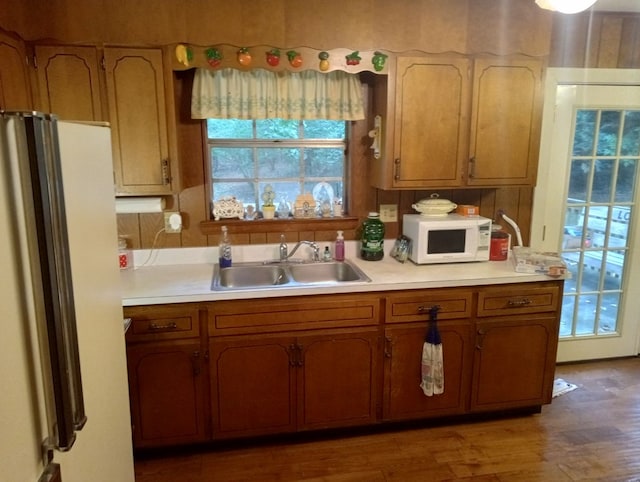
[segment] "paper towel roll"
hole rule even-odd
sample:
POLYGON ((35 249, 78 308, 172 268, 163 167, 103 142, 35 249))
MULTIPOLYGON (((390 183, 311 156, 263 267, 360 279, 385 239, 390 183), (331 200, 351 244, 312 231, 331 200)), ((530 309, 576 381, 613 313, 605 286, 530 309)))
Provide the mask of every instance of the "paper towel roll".
POLYGON ((158 213, 163 211, 165 207, 165 200, 161 197, 121 197, 116 199, 116 213, 120 214, 129 213, 158 213))

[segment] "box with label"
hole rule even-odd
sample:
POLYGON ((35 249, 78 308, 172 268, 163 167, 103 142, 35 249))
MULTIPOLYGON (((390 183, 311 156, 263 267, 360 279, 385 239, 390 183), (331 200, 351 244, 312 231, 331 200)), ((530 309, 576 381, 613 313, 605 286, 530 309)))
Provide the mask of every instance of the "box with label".
POLYGON ((464 204, 466 205, 458 205, 456 209, 456 213, 465 216, 475 216, 479 215, 479 207, 474 205, 468 205, 464 204))

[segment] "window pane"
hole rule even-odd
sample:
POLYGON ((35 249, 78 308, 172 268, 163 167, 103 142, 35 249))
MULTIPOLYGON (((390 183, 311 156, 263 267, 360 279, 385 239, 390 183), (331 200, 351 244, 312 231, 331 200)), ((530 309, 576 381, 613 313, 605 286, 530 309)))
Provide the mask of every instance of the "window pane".
POLYGON ((291 177, 300 177, 300 149, 296 148, 257 148, 258 158, 258 177, 267 179, 291 177))
POLYGON ((609 231, 609 239, 608 248, 623 248, 628 246, 628 243, 630 210, 628 206, 612 206, 612 210, 611 225, 609 231))
POLYGON ((212 175, 214 179, 235 179, 254 178, 254 163, 251 148, 225 148, 215 147, 211 149, 212 175))
POLYGON ((255 184, 251 181, 244 182, 216 182, 213 186, 213 199, 218 200, 227 196, 235 196, 238 200, 242 202, 245 208, 249 204, 255 204, 256 195, 255 192, 255 184))
POLYGON ((253 137, 253 120, 229 119, 207 119, 207 131, 209 139, 249 139, 253 137))
POLYGON ((636 183, 637 167, 638 161, 630 159, 621 159, 619 165, 615 191, 615 202, 631 202, 634 197, 634 187, 636 183))
POLYGON ((600 306, 598 334, 609 334, 617 332, 617 322, 618 308, 620 304, 620 292, 617 293, 606 293, 602 295, 602 300, 600 306))
POLYGON ((599 159, 595 161, 594 175, 591 202, 610 202, 612 193, 613 170, 615 164, 615 160, 605 160, 599 159))
POLYGON ((621 150, 621 155, 628 156, 640 156, 640 111, 626 111, 624 120, 623 135, 621 150))
POLYGON ((600 127, 598 139, 597 155, 606 156, 616 156, 619 137, 619 131, 622 114, 622 111, 602 111, 601 116, 600 127))
POLYGON ((571 163, 570 179, 568 196, 570 201, 579 201, 586 202, 588 193, 588 189, 590 182, 591 162, 586 160, 573 160, 571 163))
POLYGON ((307 120, 303 122, 304 137, 308 139, 341 139, 345 137, 345 133, 346 123, 342 121, 320 120, 307 120))
POLYGON ((587 156, 592 155, 593 147, 593 140, 595 137, 595 131, 597 116, 597 111, 593 110, 578 110, 576 114, 576 126, 574 139, 573 154, 575 156, 587 156))
POLYGON ((299 138, 299 121, 295 120, 277 119, 264 119, 262 120, 256 120, 256 137, 259 139, 295 139, 299 138))
POLYGON ((563 301, 559 337, 567 336, 571 336, 572 332, 573 318, 576 296, 564 296, 563 301))
POLYGON ((577 301, 578 305, 578 310, 576 322, 576 335, 588 335, 595 334, 595 318, 598 299, 598 295, 583 295, 578 297, 577 301))
POLYGON ((608 251, 606 258, 606 274, 604 282, 604 290, 621 290, 622 286, 621 284, 622 280, 625 251, 608 251))
POLYGON ((304 153, 305 155, 305 176, 310 177, 322 178, 331 177, 342 177, 344 170, 344 153, 343 149, 331 148, 307 148, 304 153))

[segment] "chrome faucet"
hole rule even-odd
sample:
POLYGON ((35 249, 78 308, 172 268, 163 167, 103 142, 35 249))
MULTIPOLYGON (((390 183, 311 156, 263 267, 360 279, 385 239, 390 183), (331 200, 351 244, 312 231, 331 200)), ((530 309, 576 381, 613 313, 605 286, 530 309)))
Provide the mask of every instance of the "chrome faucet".
POLYGON ((280 261, 286 261, 290 259, 295 253, 301 245, 306 244, 313 250, 312 255, 312 261, 320 261, 320 248, 315 242, 311 241, 302 240, 296 243, 296 244, 289 254, 288 247, 285 240, 284 235, 281 235, 281 240, 279 249, 280 257, 280 261))

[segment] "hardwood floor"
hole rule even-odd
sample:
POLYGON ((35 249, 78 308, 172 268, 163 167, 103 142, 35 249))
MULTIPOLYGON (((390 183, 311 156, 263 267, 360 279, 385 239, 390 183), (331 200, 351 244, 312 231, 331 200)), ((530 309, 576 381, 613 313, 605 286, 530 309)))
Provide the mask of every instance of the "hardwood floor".
POLYGON ((135 464, 136 482, 325 481, 335 482, 420 481, 467 480, 480 481, 640 481, 640 357, 615 360, 557 366, 556 377, 577 385, 577 389, 558 397, 539 414, 426 428, 395 429, 381 432, 270 443, 234 444, 232 448, 202 448, 170 456, 138 457, 135 464))

